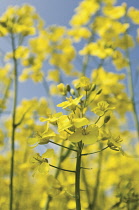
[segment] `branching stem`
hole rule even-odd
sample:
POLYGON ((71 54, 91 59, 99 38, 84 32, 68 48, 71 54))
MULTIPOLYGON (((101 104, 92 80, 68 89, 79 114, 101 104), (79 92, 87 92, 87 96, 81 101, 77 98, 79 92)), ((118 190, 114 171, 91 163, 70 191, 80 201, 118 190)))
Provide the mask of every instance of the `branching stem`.
POLYGON ((15 136, 16 124, 15 122, 16 118, 16 114, 17 98, 17 85, 18 83, 17 78, 18 80, 17 71, 17 61, 15 55, 15 51, 16 47, 15 46, 15 42, 13 33, 11 33, 11 40, 12 44, 13 58, 14 67, 13 72, 14 70, 13 74, 14 90, 13 108, 12 115, 12 127, 11 144, 11 157, 10 174, 10 198, 9 209, 12 210, 13 208, 13 184, 14 168, 14 160, 15 144, 15 136))
POLYGON ((68 172, 71 172, 75 173, 75 171, 71 170, 64 169, 59 167, 57 167, 53 165, 49 164, 51 167, 61 170, 68 172))
POLYGON ((84 156, 93 154, 98 153, 102 151, 107 149, 108 147, 108 146, 104 148, 95 152, 91 153, 86 153, 80 155, 83 156, 84 156))
POLYGON ((67 149, 73 151, 77 152, 78 151, 69 147, 67 147, 63 145, 56 143, 50 140, 49 142, 50 142, 54 144, 67 149))

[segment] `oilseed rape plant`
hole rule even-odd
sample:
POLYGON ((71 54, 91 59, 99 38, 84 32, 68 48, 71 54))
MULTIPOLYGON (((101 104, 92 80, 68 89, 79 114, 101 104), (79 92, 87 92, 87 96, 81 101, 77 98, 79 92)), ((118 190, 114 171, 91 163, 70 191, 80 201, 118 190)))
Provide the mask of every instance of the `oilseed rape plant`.
POLYGON ((0 176, 0 210, 7 210, 53 210, 57 209, 62 210, 139 210, 139 180, 138 176, 139 170, 139 119, 138 94, 139 82, 138 63, 137 54, 139 39, 139 10, 134 7, 129 7, 124 1, 121 5, 115 0, 81 0, 67 26, 53 25, 47 25, 33 6, 26 4, 19 6, 9 6, 0 18, 0 39, 2 43, 0 51, 0 119, 0 161, 1 165, 0 176), (22 96, 21 85, 31 84, 32 88, 26 92, 26 98, 22 96), (36 94, 35 83, 40 95, 36 94), (33 98, 27 96, 29 91, 33 98))

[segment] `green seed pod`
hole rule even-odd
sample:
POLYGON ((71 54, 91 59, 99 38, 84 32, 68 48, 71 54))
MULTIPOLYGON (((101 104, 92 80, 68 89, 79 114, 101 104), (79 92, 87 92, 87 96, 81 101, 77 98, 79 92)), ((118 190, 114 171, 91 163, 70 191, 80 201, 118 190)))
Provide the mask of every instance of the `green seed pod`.
POLYGON ((101 89, 95 94, 98 95, 102 92, 102 89, 101 89))
POLYGON ((103 141, 108 140, 108 137, 104 137, 100 139, 103 141))
POLYGON ((104 123, 107 123, 109 121, 111 117, 109 116, 105 116, 104 121, 104 123))
POLYGON ((94 91, 96 88, 96 84, 93 84, 92 87, 91 91, 94 91))
POLYGON ((67 92, 70 92, 71 88, 70 85, 66 85, 67 92))

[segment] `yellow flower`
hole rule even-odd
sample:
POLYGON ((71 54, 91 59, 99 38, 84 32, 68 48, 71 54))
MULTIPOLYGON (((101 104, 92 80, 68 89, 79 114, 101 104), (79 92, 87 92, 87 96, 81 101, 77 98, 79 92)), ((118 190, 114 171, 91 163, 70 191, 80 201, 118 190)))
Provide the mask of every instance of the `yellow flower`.
POLYGON ((106 38, 104 39, 108 41, 107 42, 111 40, 113 40, 113 38, 118 36, 120 34, 126 32, 126 31, 129 26, 129 24, 128 23, 124 23, 124 24, 118 21, 110 19, 109 17, 99 16, 97 16, 93 24, 92 25, 93 30, 95 30, 95 32, 99 34, 102 38, 106 38))
POLYGON ((45 118, 41 117, 39 120, 42 122, 47 121, 54 125, 58 124, 57 123, 57 119, 58 120, 61 115, 62 117, 62 112, 57 113, 52 115, 51 114, 49 118, 45 118))
POLYGON ((28 144, 34 147, 35 147, 39 144, 45 144, 49 143, 49 140, 54 137, 56 136, 55 132, 47 126, 49 125, 47 124, 46 130, 42 133, 37 132, 35 136, 36 137, 30 138, 28 140, 28 144))
POLYGON ((30 162, 33 163, 33 164, 35 168, 33 176, 38 172, 39 172, 46 175, 49 171, 49 167, 48 160, 46 158, 42 158, 39 154, 40 153, 36 153, 31 159, 30 162))
POLYGON ((133 22, 133 23, 138 24, 139 24, 139 10, 133 7, 130 7, 127 14, 131 19, 133 22))
POLYGON ((21 33, 23 36, 32 35, 36 32, 34 31, 36 31, 34 26, 37 21, 35 10, 34 8, 28 5, 24 5, 20 7, 16 6, 12 7, 12 6, 7 9, 7 10, 0 19, 0 22, 2 22, 1 30, 2 28, 2 30, 0 35, 3 36, 7 34, 8 33, 12 33, 10 32, 17 33, 21 33))
POLYGON ((95 125, 89 125, 88 127, 87 125, 85 129, 85 127, 81 128, 78 128, 74 133, 70 135, 68 139, 72 142, 76 142, 74 143, 82 141, 85 144, 92 144, 96 143, 98 139, 99 131, 98 127, 95 125))
POLYGON ((96 56, 102 59, 103 59, 112 55, 113 51, 114 50, 110 47, 107 47, 105 42, 102 40, 97 41, 99 42, 90 43, 83 48, 80 52, 81 55, 85 55, 88 54, 94 56, 96 56))
POLYGON ((48 73, 47 79, 50 80, 57 82, 61 81, 60 80, 60 74, 59 70, 55 69, 53 70, 49 70, 48 73))
POLYGON ((42 158, 50 158, 54 156, 54 150, 52 149, 47 149, 47 151, 46 152, 42 154, 42 158))
POLYGON ((124 16, 126 11, 126 5, 124 4, 120 6, 116 6, 108 5, 105 7, 104 6, 103 13, 110 18, 114 19, 118 19, 124 16))
POLYGON ((67 115, 64 115, 60 117, 58 121, 58 132, 60 132, 69 128, 73 126, 72 122, 71 121, 67 115))
POLYGON ((116 137, 112 136, 111 137, 108 141, 107 144, 110 148, 110 149, 118 151, 119 151, 123 152, 122 151, 120 143, 121 142, 123 141, 121 137, 119 136, 116 137))
MULTIPOLYGON (((23 46, 19 46, 15 51, 15 55, 16 59, 22 59, 27 57, 29 52, 29 49, 28 48, 23 46)), ((7 53, 5 57, 6 60, 12 58, 13 58, 13 53, 11 52, 9 53, 7 53)))
POLYGON ((132 36, 128 35, 124 35, 123 37, 119 37, 115 42, 114 44, 116 48, 117 47, 118 47, 124 50, 128 48, 130 48, 134 47, 134 42, 132 36))
POLYGON ((64 109, 68 107, 72 110, 75 110, 78 104, 80 103, 81 99, 83 96, 79 96, 78 98, 73 99, 72 97, 68 98, 67 99, 66 97, 67 101, 65 101, 57 105, 57 107, 62 107, 64 109))
POLYGON ((128 61, 120 51, 115 50, 113 53, 112 58, 113 58, 113 62, 117 69, 118 70, 120 70, 128 66, 129 64, 129 62, 128 61))
POLYGON ((82 88, 86 91, 90 90, 91 86, 91 84, 90 79, 84 76, 83 76, 78 79, 73 81, 73 83, 76 89, 81 88, 82 88))
POLYGON ((77 128, 80 128, 81 127, 89 124, 89 120, 87 118, 83 117, 81 118, 76 118, 72 119, 72 121, 73 125, 77 128))
POLYGON ((67 90, 66 86, 62 83, 61 82, 58 86, 57 84, 57 88, 60 94, 61 93, 62 95, 66 95, 67 94, 67 90))
POLYGON ((85 0, 87 1, 82 1, 78 7, 76 9, 76 13, 72 18, 70 22, 71 25, 74 26, 79 26, 87 24, 89 21, 91 16, 95 14, 99 8, 99 3, 95 0, 85 0))
POLYGON ((105 101, 101 101, 97 103, 97 107, 93 108, 92 111, 99 116, 103 116, 108 110, 110 110, 114 109, 114 107, 110 107, 110 105, 105 101))
POLYGON ((87 39, 88 38, 91 36, 91 33, 87 28, 83 27, 77 27, 70 29, 68 32, 68 33, 71 37, 72 36, 75 41, 78 42, 83 38, 87 39))

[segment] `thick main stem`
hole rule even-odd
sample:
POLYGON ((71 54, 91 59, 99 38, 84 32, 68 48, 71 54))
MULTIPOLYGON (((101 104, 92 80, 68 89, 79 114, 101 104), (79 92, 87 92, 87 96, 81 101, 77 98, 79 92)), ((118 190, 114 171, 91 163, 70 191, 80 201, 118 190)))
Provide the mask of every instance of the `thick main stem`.
POLYGON ((80 176, 81 162, 82 145, 82 142, 79 142, 78 145, 77 157, 76 166, 75 182, 75 192, 76 206, 76 210, 81 210, 81 206, 80 195, 80 176))
POLYGON ((14 71, 13 75, 14 89, 14 99, 13 103, 12 120, 12 127, 11 144, 11 158, 10 175, 10 198, 9 209, 12 210, 13 208, 13 184, 14 168, 14 159, 15 145, 14 140, 15 142, 15 135, 16 125, 15 121, 16 115, 17 97, 17 61, 15 55, 15 42, 14 37, 12 32, 11 35, 12 47, 13 55, 14 71))

